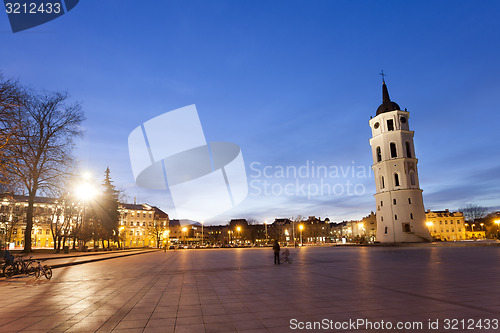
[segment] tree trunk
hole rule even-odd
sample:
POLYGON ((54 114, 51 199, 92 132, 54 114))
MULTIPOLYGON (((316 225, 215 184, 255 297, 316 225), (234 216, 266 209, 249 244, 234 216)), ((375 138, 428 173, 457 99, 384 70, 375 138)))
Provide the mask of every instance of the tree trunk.
POLYGON ((26 221, 26 228, 24 240, 24 246, 23 253, 28 253, 32 252, 32 245, 31 232, 33 228, 33 215, 34 205, 36 190, 33 191, 29 193, 28 202, 26 221))

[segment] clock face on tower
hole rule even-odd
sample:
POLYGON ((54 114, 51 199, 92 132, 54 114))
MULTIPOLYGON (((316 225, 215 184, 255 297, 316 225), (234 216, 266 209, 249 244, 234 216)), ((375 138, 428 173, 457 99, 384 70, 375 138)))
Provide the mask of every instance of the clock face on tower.
POLYGON ((374 125, 374 129, 378 129, 379 127, 379 122, 376 122, 374 125))
POLYGON ((401 123, 404 123, 402 124, 406 123, 406 118, 405 117, 401 117, 400 119, 401 123))

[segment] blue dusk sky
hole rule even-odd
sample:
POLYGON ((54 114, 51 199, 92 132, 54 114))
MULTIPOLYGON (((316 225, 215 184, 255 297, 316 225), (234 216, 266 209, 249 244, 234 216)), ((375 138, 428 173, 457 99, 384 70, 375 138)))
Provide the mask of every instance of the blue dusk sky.
POLYGON ((86 116, 85 137, 78 141, 77 155, 81 170, 90 170, 99 182, 103 177, 105 168, 109 166, 114 184, 128 196, 128 200, 160 206, 173 218, 191 218, 187 216, 177 216, 167 191, 143 189, 135 185, 128 152, 128 136, 139 124, 168 111, 195 103, 207 142, 233 142, 240 146, 248 178, 248 196, 238 206, 206 221, 212 224, 226 223, 230 218, 252 218, 271 221, 276 217, 317 216, 335 221, 361 218, 375 209, 369 120, 382 101, 380 70, 384 70, 391 99, 410 112, 410 128, 414 130, 420 182, 426 210, 454 210, 470 202, 500 210, 500 1, 261 1, 249 0, 178 1, 82 0, 74 9, 53 21, 25 31, 12 33, 6 13, 0 12, 0 70, 5 77, 14 78, 35 89, 68 90, 72 100, 81 102, 86 116))

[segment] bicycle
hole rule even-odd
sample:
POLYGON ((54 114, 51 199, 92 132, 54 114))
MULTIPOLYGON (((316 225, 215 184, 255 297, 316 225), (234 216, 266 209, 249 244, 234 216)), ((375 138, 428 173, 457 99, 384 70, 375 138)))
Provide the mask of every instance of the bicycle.
POLYGON ((286 262, 289 262, 287 263, 291 264, 293 263, 293 259, 289 256, 289 252, 287 256, 285 253, 285 252, 284 250, 280 258, 280 264, 282 264, 286 262))
POLYGON ((33 260, 33 261, 35 264, 34 270, 34 274, 37 279, 43 274, 47 279, 51 279, 52 275, 52 270, 50 266, 46 265, 42 265, 42 261, 37 260, 33 260))
POLYGON ((24 273, 28 275, 34 275, 36 270, 36 260, 32 259, 32 257, 29 257, 25 262, 25 264, 24 273))
POLYGON ((13 261, 4 263, 3 272, 4 276, 8 277, 8 278, 13 276, 14 275, 20 274, 26 271, 26 264, 22 258, 22 256, 16 256, 13 261))

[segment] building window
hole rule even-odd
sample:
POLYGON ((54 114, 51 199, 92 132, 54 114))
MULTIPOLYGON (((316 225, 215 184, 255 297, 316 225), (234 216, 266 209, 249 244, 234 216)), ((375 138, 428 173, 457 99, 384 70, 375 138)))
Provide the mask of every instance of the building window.
POLYGON ((395 220, 397 220, 397 215, 395 215, 395 220))
POLYGON ((408 223, 404 223, 406 224, 403 224, 403 231, 407 233, 411 232, 411 228, 409 224, 408 223))
POLYGON ((380 162, 382 160, 381 153, 381 149, 379 145, 376 149, 377 158, 377 162, 380 162))
POLYGON ((382 189, 386 187, 385 186, 384 178, 385 177, 381 176, 381 187, 382 189))
POLYGON ((46 235, 50 235, 50 229, 46 229, 46 235))
POLYGON ((394 123, 393 119, 389 119, 388 121, 387 119, 387 123, 388 131, 394 131, 394 123))
POLYGON ((381 221, 383 221, 383 216, 381 216, 381 221))
POLYGON ((408 158, 411 158, 412 156, 410 146, 410 144, 407 140, 405 144, 406 146, 406 153, 408 158))
POLYGON ((411 212, 410 215, 411 220, 413 220, 413 214, 411 212))
POLYGON ((396 199, 393 199, 393 204, 396 205, 396 199))
POLYGON ((136 222, 136 225, 139 226, 140 226, 140 222, 136 222))
POLYGON ((385 227, 385 234, 389 233, 388 232, 388 227, 385 227))
POLYGON ((391 158, 397 158, 397 154, 396 145, 394 142, 391 142, 390 145, 391 158))
POLYGON ((146 226, 146 222, 143 222, 143 226, 145 227, 146 226))
POLYGON ((395 182, 395 186, 400 186, 399 177, 399 176, 396 172, 394 175, 395 182))
POLYGON ((381 201, 380 204, 380 206, 383 206, 383 201, 381 201))
POLYGON ((412 204, 411 198, 408 198, 408 203, 411 204, 412 204))

